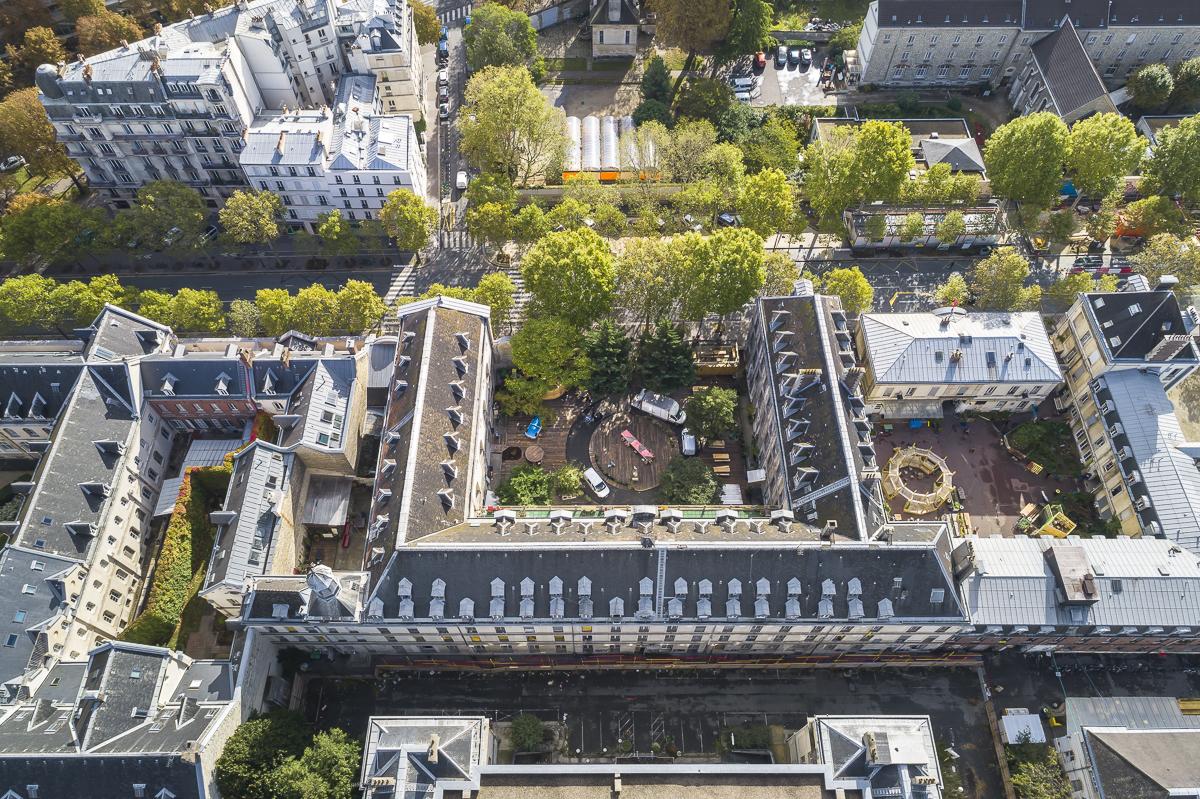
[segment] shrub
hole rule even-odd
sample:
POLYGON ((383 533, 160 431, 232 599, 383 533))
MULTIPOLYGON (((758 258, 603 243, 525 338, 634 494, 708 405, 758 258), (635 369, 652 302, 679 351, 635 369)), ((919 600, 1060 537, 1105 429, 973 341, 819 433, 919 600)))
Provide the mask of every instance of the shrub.
POLYGON ((551 498, 553 480, 551 475, 539 466, 524 464, 515 468, 506 480, 497 487, 497 495, 501 503, 509 505, 547 505, 551 498))
POLYGON ((676 458, 668 464, 662 475, 660 487, 660 500, 665 503, 699 505, 707 504, 715 500, 718 489, 717 483, 713 470, 702 461, 694 458, 676 458))
POLYGON ((545 735, 545 730, 542 721, 535 716, 527 713, 523 713, 514 718, 511 727, 511 741, 515 752, 523 752, 534 751, 541 748, 545 735))

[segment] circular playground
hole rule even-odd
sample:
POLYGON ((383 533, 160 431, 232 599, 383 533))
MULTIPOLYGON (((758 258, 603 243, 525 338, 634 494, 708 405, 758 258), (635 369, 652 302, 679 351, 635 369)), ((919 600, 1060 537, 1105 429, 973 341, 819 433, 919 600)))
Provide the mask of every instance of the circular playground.
POLYGON ((888 462, 883 479, 883 491, 888 500, 899 499, 904 501, 904 513, 920 516, 933 513, 950 499, 954 491, 953 474, 944 459, 929 449, 914 446, 910 446, 895 451, 888 462))

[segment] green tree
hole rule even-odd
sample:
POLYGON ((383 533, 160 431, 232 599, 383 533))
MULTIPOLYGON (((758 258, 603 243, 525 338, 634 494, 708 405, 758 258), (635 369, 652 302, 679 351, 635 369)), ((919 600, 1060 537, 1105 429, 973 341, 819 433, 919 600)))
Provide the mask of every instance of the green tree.
POLYGON ((9 45, 7 51, 9 59, 27 79, 31 80, 38 66, 45 64, 55 64, 67 61, 67 52, 51 28, 42 26, 26 28, 20 47, 9 45))
POLYGON ((352 228, 339 209, 334 209, 318 215, 316 222, 316 233, 324 250, 331 253, 348 254, 357 248, 358 242, 352 228))
MULTIPOLYGON (((473 75, 467 85, 464 106, 457 121, 461 136, 460 149, 470 162, 484 171, 502 172, 520 186, 560 168, 565 158, 567 143, 564 111, 550 105, 534 84, 529 71, 521 67, 489 67, 473 75)), ((474 19, 469 29, 476 26, 474 19)))
POLYGON ((623 329, 610 319, 602 319, 596 328, 585 335, 585 352, 592 367, 586 388, 598 396, 611 396, 625 393, 628 389, 629 381, 631 344, 623 329))
POLYGON ((1055 114, 1046 111, 1017 118, 998 128, 986 142, 984 157, 993 192, 998 195, 1039 209, 1049 207, 1062 184, 1068 137, 1067 128, 1055 114))
POLYGON ((1061 211, 1049 214, 1042 228, 1042 232, 1050 242, 1064 243, 1068 241, 1076 230, 1077 216, 1071 209, 1065 209, 1061 211))
POLYGON ((583 347, 584 341, 580 331, 568 321, 551 316, 529 318, 511 340, 513 365, 525 375, 545 381, 552 387, 576 388, 587 384, 591 367, 583 347))
POLYGON ((644 330, 637 344, 634 371, 645 385, 655 391, 668 392, 690 385, 695 377, 694 355, 691 347, 677 327, 665 321, 661 321, 652 327, 644 330))
POLYGON ((172 300, 170 325, 177 330, 203 332, 219 332, 227 327, 223 312, 223 304, 216 291, 194 289, 185 287, 178 290, 172 300))
POLYGON ((480 175, 470 182, 464 194, 468 205, 481 205, 487 203, 495 203, 506 206, 515 206, 517 199, 516 191, 509 176, 501 173, 488 172, 480 175))
POLYGON ((740 191, 737 206, 743 225, 764 238, 791 230, 794 211, 794 194, 785 174, 781 170, 770 168, 745 178, 740 191))
POLYGON ((252 338, 257 336, 261 329, 259 311, 253 301, 242 299, 235 299, 230 303, 230 307, 226 316, 230 335, 241 338, 252 338))
POLYGON ((61 175, 70 177, 77 187, 83 189, 78 179, 78 166, 67 154, 62 144, 58 142, 56 134, 38 97, 38 89, 30 88, 10 92, 0 103, 0 151, 24 157, 27 161, 30 174, 45 177, 61 175))
POLYGON ((1146 236, 1153 236, 1159 233, 1174 233, 1180 235, 1186 233, 1188 228, 1185 216, 1176 203, 1166 196, 1148 196, 1128 204, 1122 213, 1123 220, 1126 226, 1146 236))
POLYGON ((1126 86, 1133 102, 1139 109, 1154 110, 1164 107, 1170 99, 1174 88, 1174 80, 1168 67, 1161 63, 1152 63, 1144 66, 1127 79, 1126 86))
POLYGON ((831 225, 838 221, 842 212, 858 204, 863 196, 856 165, 854 130, 847 127, 835 127, 828 137, 812 142, 804 152, 801 183, 803 193, 824 224, 831 225))
POLYGON ((1098 275, 1093 280, 1093 275, 1086 272, 1075 273, 1063 275, 1046 289, 1043 297, 1058 311, 1064 310, 1073 303, 1080 293, 1089 292, 1109 292, 1117 290, 1117 281, 1115 277, 1110 275, 1098 275))
POLYGON ((261 289, 256 292, 255 303, 259 313, 260 321, 264 334, 269 337, 277 337, 293 327, 293 318, 295 311, 295 299, 286 289, 278 288, 261 289))
POLYGON ((789 122, 775 118, 769 118, 762 126, 752 131, 741 144, 747 172, 754 173, 767 169, 778 169, 789 175, 797 170, 800 145, 795 129, 789 122))
POLYGON ((173 295, 166 292, 155 290, 144 290, 139 293, 138 300, 138 313, 145 317, 163 324, 168 324, 171 317, 173 295))
POLYGON ((1130 260, 1135 264, 1137 272, 1145 276, 1152 286, 1156 284, 1161 276, 1168 274, 1175 276, 1179 281, 1179 289, 1186 289, 1200 282, 1200 245, 1191 237, 1184 239, 1168 233, 1160 233, 1149 238, 1143 250, 1131 256, 1130 260))
POLYGON ((970 284, 978 307, 983 310, 1012 311, 1035 310, 1040 302, 1041 290, 1037 285, 1025 286, 1030 273, 1029 263, 1012 247, 1001 247, 976 264, 972 273, 970 284))
POLYGON ((665 105, 670 103, 672 92, 672 83, 670 73, 663 58, 656 53, 646 61, 641 82, 641 92, 643 100, 651 100, 659 102, 665 105))
POLYGON ((54 292, 58 284, 54 279, 35 273, 9 278, 0 283, 0 328, 9 333, 28 328, 60 328, 66 319, 63 310, 54 303, 54 292))
POLYGON ((795 283, 800 275, 795 262, 786 253, 773 251, 765 254, 763 259, 764 275, 764 282, 759 295, 765 297, 790 295, 794 292, 795 283))
POLYGON ((121 41, 133 42, 143 38, 144 32, 140 25, 131 17, 103 9, 97 13, 80 17, 75 25, 80 51, 85 57, 114 49, 120 45, 121 41))
POLYGON ((935 302, 940 306, 944 307, 949 306, 960 307, 965 305, 969 297, 969 291, 967 283, 962 274, 956 271, 951 274, 946 281, 936 288, 934 294, 935 302))
POLYGON ((339 308, 337 293, 320 284, 315 283, 298 291, 295 296, 292 307, 292 327, 300 332, 315 336, 327 336, 331 334, 338 320, 339 308))
POLYGON ((581 173, 570 178, 563 184, 563 200, 574 200, 586 206, 593 207, 604 204, 615 205, 620 202, 620 193, 613 187, 601 182, 598 175, 594 173, 581 173))
POLYGON ((1076 121, 1071 127, 1067 141, 1067 168, 1076 186, 1082 193, 1092 197, 1106 195, 1123 186, 1125 177, 1134 173, 1145 151, 1146 143, 1129 119, 1118 113, 1102 113, 1076 121))
POLYGON ((546 215, 546 223, 554 231, 572 230, 584 227, 591 211, 587 205, 573 198, 565 198, 551 209, 546 215))
POLYGON ((278 238, 281 233, 279 221, 283 211, 282 203, 278 196, 268 191, 246 191, 241 190, 233 192, 219 212, 220 223, 232 241, 243 244, 266 244, 278 238))
POLYGON ((701 172, 706 180, 712 181, 722 192, 727 202, 735 202, 746 171, 741 150, 738 146, 724 142, 716 144, 709 148, 701 155, 700 162, 701 172))
POLYGON ((864 199, 889 201, 897 199, 910 171, 915 167, 911 135, 901 123, 868 120, 859 127, 854 136, 854 166, 860 182, 860 194, 864 199))
POLYGON ((1118 191, 1105 196, 1098 211, 1088 216, 1084 226, 1092 240, 1104 242, 1111 237, 1115 231, 1117 218, 1116 212, 1121 196, 1118 191))
POLYGON ((705 120, 689 120, 678 125, 672 132, 662 155, 663 165, 668 177, 673 181, 686 184, 704 177, 703 163, 705 155, 716 145, 717 138, 715 129, 711 123, 705 120))
POLYGON ((413 21, 419 45, 435 44, 440 36, 440 22, 435 9, 423 0, 412 0, 411 5, 413 13, 413 21))
POLYGON ((981 186, 981 180, 978 175, 963 172, 955 173, 948 163, 938 163, 921 172, 914 178, 903 184, 900 195, 901 201, 907 204, 920 206, 958 204, 970 205, 977 201, 981 186))
POLYGON ((387 307, 370 282, 349 279, 336 293, 336 328, 355 334, 364 332, 375 327, 387 311, 387 307))
POLYGON ((862 230, 863 233, 869 241, 881 241, 887 236, 888 232, 887 217, 883 214, 869 214, 863 223, 862 230))
POLYGON ((510 731, 510 741, 515 752, 527 752, 540 751, 545 737, 545 729, 543 723, 537 717, 527 713, 521 713, 513 719, 510 731))
POLYGON ((593 231, 582 228, 548 234, 533 246, 522 261, 521 274, 537 313, 561 317, 581 329, 607 314, 612 304, 616 270, 613 257, 603 239, 593 231))
POLYGON ((567 463, 552 472, 550 476, 553 494, 562 499, 568 499, 576 497, 582 492, 583 469, 572 463, 567 463))
POLYGON ((726 47, 729 52, 738 54, 767 49, 774 40, 770 32, 773 25, 774 8, 763 0, 736 0, 734 13, 726 41, 726 47))
POLYGON ((682 316, 690 320, 699 320, 710 314, 723 316, 737 310, 757 295, 765 279, 763 264, 763 239, 748 228, 722 228, 708 238, 691 232, 671 240, 671 255, 678 265, 681 287, 686 287, 682 299, 682 316))
POLYGON ((701 179, 683 186, 680 191, 670 197, 670 202, 678 211, 681 215, 694 217, 706 226, 710 226, 715 216, 722 207, 725 200, 724 194, 716 183, 707 179, 701 179))
POLYGON ((1069 799, 1072 794, 1070 785, 1059 764, 1057 756, 1052 748, 1043 746, 1042 753, 1035 759, 1023 760, 1014 764, 1011 770, 1013 787, 1019 799, 1069 799))
POLYGON ((1200 200, 1200 115, 1194 115, 1181 120, 1177 126, 1167 127, 1159 133, 1157 146, 1143 170, 1143 191, 1149 190, 1168 195, 1180 195, 1189 202, 1200 200))
POLYGON ((641 101, 634 110, 632 116, 634 123, 639 127, 649 122, 657 122, 667 127, 671 126, 674 122, 674 117, 668 104, 658 100, 648 98, 641 101))
POLYGON ((1171 104, 1178 107, 1190 105, 1200 98, 1200 57, 1193 57, 1177 65, 1174 74, 1174 91, 1171 98, 1171 104))
POLYGON ((595 230, 603 236, 609 238, 619 238, 625 234, 628 223, 627 216, 613 204, 601 204, 592 209, 592 218, 595 230))
POLYGON ((516 206, 492 202, 487 202, 479 205, 469 205, 466 212, 465 219, 468 232, 488 246, 500 247, 512 237, 512 225, 516 206))
POLYGON ((553 387, 546 381, 536 378, 527 377, 516 372, 512 372, 507 377, 502 386, 495 394, 502 413, 509 417, 542 415, 544 419, 552 414, 542 403, 543 396, 553 387))
POLYGON ((965 220, 962 213, 957 211, 952 211, 945 215, 936 228, 936 236, 943 244, 954 244, 958 239, 966 234, 967 230, 965 220))
POLYGON ((899 235, 902 241, 913 241, 919 237, 923 236, 925 232, 925 218, 923 213, 917 212, 911 212, 905 216, 899 228, 899 235))
POLYGON ((820 277, 819 284, 821 293, 839 297, 843 310, 850 314, 857 314, 867 311, 871 308, 874 296, 873 288, 857 266, 832 269, 820 277))
POLYGON ((751 132, 762 126, 768 117, 763 109, 753 107, 745 103, 737 102, 729 106, 725 111, 715 122, 715 127, 720 141, 740 145, 744 144, 751 132))
POLYGON ((736 422, 737 394, 736 390, 710 386, 690 395, 684 404, 689 428, 700 437, 707 439, 712 438, 720 438, 734 430, 736 422))
POLYGON ((207 213, 204 199, 198 191, 176 181, 166 180, 157 180, 146 184, 137 191, 137 207, 131 211, 141 238, 148 242, 164 242, 171 236, 173 248, 191 248, 199 243, 207 213))
POLYGON ((529 245, 541 239, 550 232, 551 227, 541 206, 533 202, 520 208, 513 220, 512 234, 515 241, 523 245, 529 245))
POLYGON ((530 464, 521 464, 513 469, 509 476, 497 486, 497 496, 502 504, 526 506, 547 504, 551 501, 552 487, 551 475, 540 467, 530 464))
POLYGON ((30 203, 11 203, 7 214, 0 219, 0 244, 6 257, 18 261, 39 258, 54 262, 71 260, 90 250, 92 246, 86 232, 98 233, 105 222, 104 214, 99 210, 56 199, 45 199, 30 203))
POLYGON ((265 715, 252 718, 238 726, 226 743, 216 764, 215 777, 218 788, 223 796, 241 799, 269 799, 261 784, 262 777, 290 757, 297 757, 302 754, 310 736, 309 728, 301 714, 293 711, 279 709, 265 715))
POLYGON ((514 297, 516 290, 516 286, 511 277, 503 272, 492 272, 482 277, 473 292, 473 301, 491 307, 491 324, 497 328, 502 328, 507 322, 515 303, 514 297))
POLYGON ((464 29, 467 63, 472 72, 478 72, 489 66, 527 68, 535 80, 541 79, 545 71, 544 62, 537 48, 536 33, 527 14, 493 2, 487 2, 472 11, 471 24, 464 29))
POLYGON ((106 10, 104 0, 61 0, 58 5, 60 10, 68 21, 74 22, 80 18, 92 15, 98 15, 106 10))
POLYGON ((422 198, 409 190, 397 189, 389 194, 379 214, 379 219, 386 233, 394 240, 399 249, 413 252, 421 250, 426 246, 436 227, 438 220, 438 212, 422 198))
POLYGON ((8 62, 0 59, 0 97, 6 94, 13 88, 13 76, 12 69, 8 62))
POLYGON ((664 238, 657 237, 644 237, 627 240, 616 263, 615 290, 615 304, 627 312, 641 325, 657 319, 671 317, 678 305, 683 288, 679 275, 679 262, 673 255, 673 249, 664 238))
POLYGON ((676 98, 675 109, 678 117, 696 120, 702 120, 714 125, 734 101, 732 89, 726 82, 714 78, 694 77, 686 82, 676 98))
POLYGON ((692 55, 699 50, 707 50, 716 42, 724 40, 730 28, 733 4, 726 0, 650 0, 647 8, 657 14, 655 39, 663 44, 681 49, 692 55))
POLYGON ((687 505, 700 505, 709 504, 715 501, 718 493, 718 483, 712 469, 700 459, 679 457, 670 461, 660 477, 659 500, 665 503, 687 505))

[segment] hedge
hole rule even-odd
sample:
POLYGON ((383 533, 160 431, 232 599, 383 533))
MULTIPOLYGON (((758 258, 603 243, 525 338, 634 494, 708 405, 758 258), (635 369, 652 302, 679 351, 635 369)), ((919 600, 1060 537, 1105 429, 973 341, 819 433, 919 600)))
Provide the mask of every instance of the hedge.
POLYGON ((147 602, 142 612, 122 631, 121 640, 135 643, 162 646, 172 641, 185 606, 200 587, 214 540, 214 528, 208 517, 213 504, 223 498, 232 470, 231 458, 227 458, 222 465, 210 467, 192 467, 185 472, 179 496, 170 518, 159 554, 147 602))

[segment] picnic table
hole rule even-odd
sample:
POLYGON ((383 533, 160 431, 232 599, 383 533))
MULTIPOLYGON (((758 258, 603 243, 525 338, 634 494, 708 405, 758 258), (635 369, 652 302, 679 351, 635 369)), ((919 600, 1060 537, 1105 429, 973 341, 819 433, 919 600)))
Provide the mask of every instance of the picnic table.
POLYGON ((654 459, 654 454, 647 448, 627 429, 620 433, 622 441, 633 449, 645 462, 649 462, 654 459))

